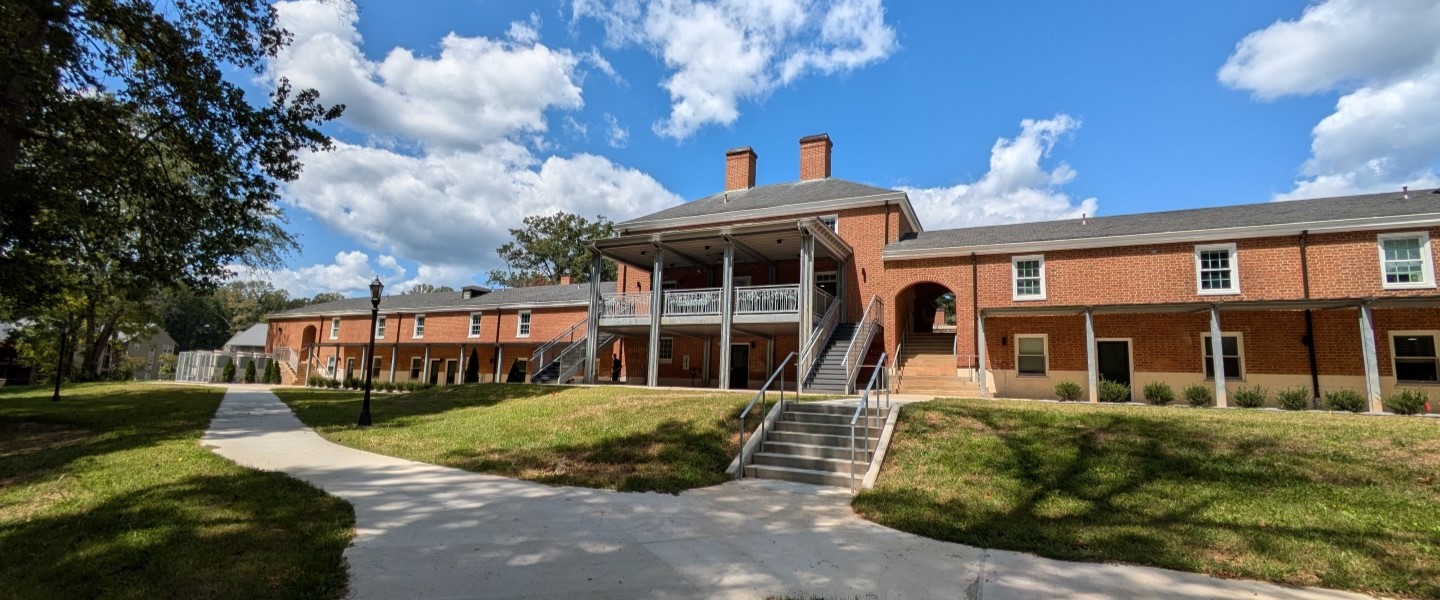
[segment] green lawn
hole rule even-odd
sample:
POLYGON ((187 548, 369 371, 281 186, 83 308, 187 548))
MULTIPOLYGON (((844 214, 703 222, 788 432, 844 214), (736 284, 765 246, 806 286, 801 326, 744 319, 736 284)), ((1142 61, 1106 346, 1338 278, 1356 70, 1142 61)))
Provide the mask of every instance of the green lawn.
POLYGON ((1440 421, 1432 419, 1284 413, 1235 410, 1094 406, 1005 401, 939 400, 905 407, 878 484, 855 499, 855 510, 878 523, 934 538, 1071 560, 1143 564, 1213 574, 1410 597, 1440 597, 1440 421))
POLYGON ((738 451, 737 414, 752 397, 747 394, 727 394, 710 391, 650 390, 615 387, 567 387, 509 384, 472 384, 443 387, 405 395, 375 395, 372 403, 373 427, 365 431, 354 426, 360 407, 360 393, 297 389, 275 391, 303 421, 331 441, 391 456, 546 483, 634 491, 676 492, 724 482, 724 471, 738 451))
POLYGON ((347 576, 342 554, 353 533, 354 514, 350 505, 290 476, 242 468, 202 448, 198 441, 220 402, 223 389, 135 384, 89 384, 66 388, 63 401, 52 405, 48 388, 4 388, 0 393, 0 582, 0 598, 342 598, 347 576))

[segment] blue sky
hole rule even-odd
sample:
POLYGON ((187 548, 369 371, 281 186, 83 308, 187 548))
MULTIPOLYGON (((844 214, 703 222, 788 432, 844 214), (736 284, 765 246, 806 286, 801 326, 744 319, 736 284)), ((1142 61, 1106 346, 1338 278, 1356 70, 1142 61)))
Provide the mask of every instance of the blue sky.
POLYGON ((280 272, 250 273, 301 296, 329 290, 355 294, 376 273, 390 285, 484 283, 486 270, 500 266, 494 252, 524 215, 565 210, 621 220, 719 191, 726 148, 754 146, 761 185, 797 178, 799 137, 826 131, 834 142, 834 176, 907 191, 927 228, 1140 212, 1436 185, 1440 124, 1440 8, 1434 0, 1214 2, 883 2, 879 0, 460 2, 360 2, 356 8, 298 0, 276 5, 296 40, 250 88, 264 92, 278 75, 320 90, 323 101, 347 103, 346 116, 326 128, 338 150, 306 158, 306 173, 287 189, 286 213, 304 248, 280 272))

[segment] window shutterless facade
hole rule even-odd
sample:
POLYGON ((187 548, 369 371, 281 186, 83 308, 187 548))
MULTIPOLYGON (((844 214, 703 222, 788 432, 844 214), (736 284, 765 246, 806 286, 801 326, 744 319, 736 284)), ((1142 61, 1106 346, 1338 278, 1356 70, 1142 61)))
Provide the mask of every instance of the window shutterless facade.
POLYGON ((375 333, 375 337, 378 339, 384 339, 386 332, 386 326, 387 318, 383 315, 379 315, 376 320, 375 333))
POLYGON ((1019 301, 1026 300, 1042 300, 1046 298, 1044 259, 1043 255, 1012 256, 1012 286, 1013 300, 1019 301))
POLYGON ((1048 341, 1046 335, 1015 335, 1017 373, 1024 376, 1042 376, 1046 375, 1048 368, 1047 352, 1048 341))
MULTIPOLYGON (((1222 359, 1226 380, 1238 380, 1244 378, 1243 352, 1243 344, 1239 333, 1222 333, 1221 339, 1222 351, 1222 359)), ((1208 333, 1202 335, 1204 363, 1204 371, 1207 380, 1214 380, 1213 347, 1211 343, 1211 337, 1208 333)))
POLYGON ((420 378, 423 366, 423 359, 420 357, 414 357, 411 359, 409 375, 410 379, 415 380, 420 378))
POLYGON ((414 315, 412 337, 415 339, 424 339, 425 327, 426 315, 422 314, 414 315))
POLYGON ((659 341, 659 360, 666 362, 670 362, 673 358, 673 343, 674 341, 672 337, 662 337, 659 341))
POLYGON ((481 322, 482 314, 477 312, 478 313, 470 313, 468 336, 470 338, 479 338, 481 334, 481 322))
POLYGON ((1383 234, 1378 236, 1379 253, 1381 268, 1382 285, 1386 289, 1402 289, 1435 288, 1435 279, 1429 237, 1424 231, 1415 233, 1383 234))
POLYGON ((1221 244, 1201 245, 1195 247, 1195 258, 1197 285, 1197 293, 1203 295, 1234 294, 1239 292, 1238 265, 1235 244, 1221 244))
POLYGON ((371 375, 372 379, 377 379, 381 377, 383 356, 377 356, 372 360, 371 375))
POLYGON ((331 324, 329 338, 333 340, 339 338, 341 318, 331 318, 331 324))
POLYGON ((1424 332, 1391 332, 1392 355, 1394 363, 1394 371, 1397 381, 1401 383, 1440 383, 1440 361, 1437 361, 1436 346, 1437 332, 1428 331, 1424 332))
POLYGON ((527 310, 518 312, 516 337, 527 338, 530 336, 531 326, 531 312, 527 310))

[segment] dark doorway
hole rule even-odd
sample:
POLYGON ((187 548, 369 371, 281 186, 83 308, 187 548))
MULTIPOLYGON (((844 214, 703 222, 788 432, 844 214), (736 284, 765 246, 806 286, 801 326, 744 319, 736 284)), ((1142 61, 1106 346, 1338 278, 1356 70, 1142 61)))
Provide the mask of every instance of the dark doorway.
POLYGON ((730 389, 744 389, 748 388, 749 372, 749 360, 750 348, 748 344, 732 344, 730 351, 730 362, 729 385, 730 389))
POLYGON ((456 383, 457 367, 457 361, 454 359, 448 359, 445 364, 445 385, 452 385, 456 383))
POLYGON ((1099 378, 1131 386, 1131 373, 1129 340, 1109 340, 1096 342, 1097 367, 1099 378))
POLYGON ((508 372, 506 379, 506 383, 524 383, 525 381, 528 364, 528 359, 524 358, 515 358, 508 372))
POLYGON ((439 372, 441 364, 441 360, 437 359, 432 359, 429 364, 428 383, 431 385, 436 385, 439 380, 439 372))

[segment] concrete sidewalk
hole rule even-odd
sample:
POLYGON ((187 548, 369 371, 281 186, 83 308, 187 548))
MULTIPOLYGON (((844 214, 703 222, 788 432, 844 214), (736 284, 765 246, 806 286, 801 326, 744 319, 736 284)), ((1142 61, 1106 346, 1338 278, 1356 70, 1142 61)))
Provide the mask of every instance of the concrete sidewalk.
POLYGON ((302 425, 272 393, 252 388, 229 390, 204 440, 214 451, 243 465, 293 474, 353 503, 357 516, 357 539, 346 552, 354 598, 730 598, 758 600, 773 596, 855 598, 1294 598, 1317 599, 1363 598, 1354 594, 1223 579, 1153 568, 1066 562, 935 541, 885 528, 853 515, 846 490, 755 480, 735 482, 673 496, 547 486, 376 455, 330 443, 302 425))

